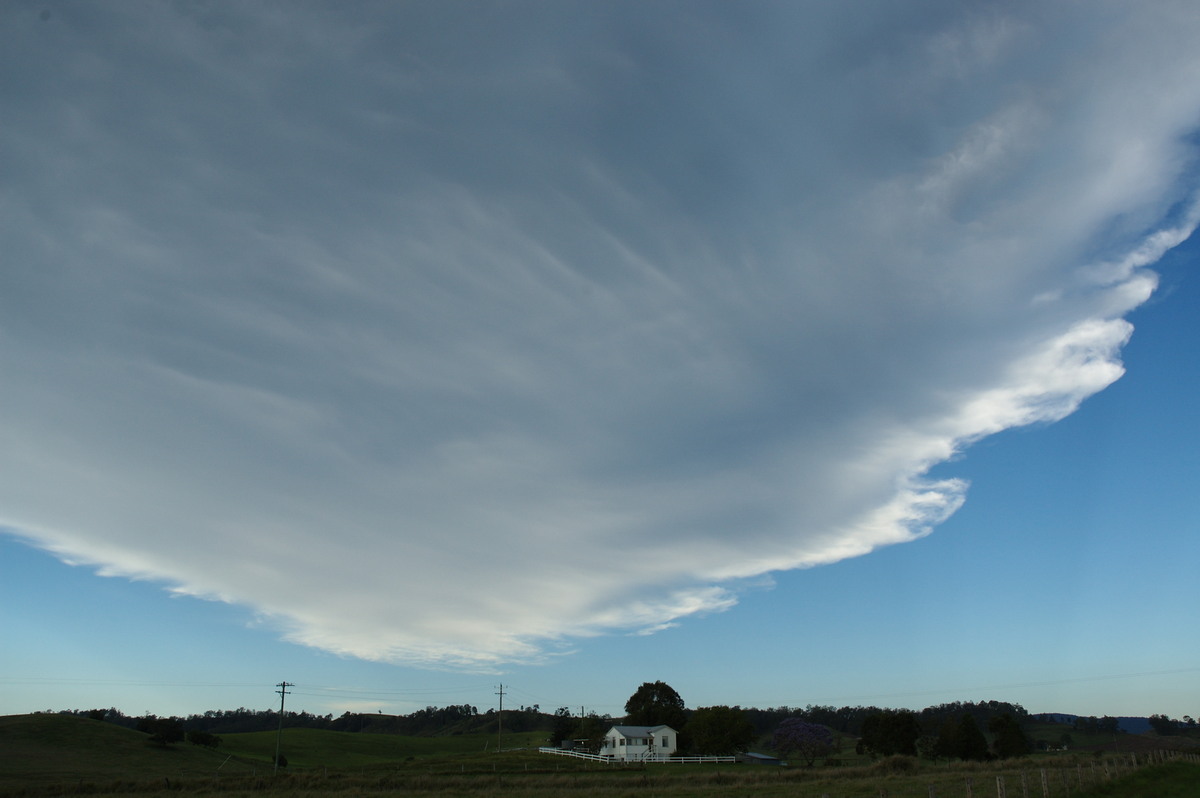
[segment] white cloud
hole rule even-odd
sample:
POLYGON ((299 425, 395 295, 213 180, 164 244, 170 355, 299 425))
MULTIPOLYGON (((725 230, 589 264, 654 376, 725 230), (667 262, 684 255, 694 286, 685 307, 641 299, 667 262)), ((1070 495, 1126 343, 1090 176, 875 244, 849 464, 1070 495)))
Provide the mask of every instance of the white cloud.
POLYGON ((0 143, 20 167, 0 190, 6 263, 0 276, 0 523, 69 561, 252 607, 291 640, 359 658, 469 667, 556 656, 580 636, 666 629, 683 617, 732 607, 740 579, 836 561, 926 534, 964 502, 966 484, 925 475, 975 440, 1013 426, 1057 420, 1120 376, 1128 313, 1155 288, 1148 266, 1192 232, 1190 136, 1200 113, 1199 23, 1186 5, 1022 8, 978 14, 950 2, 901 11, 883 3, 872 14, 785 6, 483 6, 469 19, 444 6, 298 6, 285 15, 257 8, 73 4, 50 17, 16 13, 0 39, 5 67, 32 77, 4 91, 13 114, 0 143))

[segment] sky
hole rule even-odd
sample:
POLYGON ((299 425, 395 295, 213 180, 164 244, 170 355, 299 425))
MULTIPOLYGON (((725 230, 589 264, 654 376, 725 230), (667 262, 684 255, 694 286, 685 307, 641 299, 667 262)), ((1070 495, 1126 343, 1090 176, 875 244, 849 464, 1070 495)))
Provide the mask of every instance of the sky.
POLYGON ((276 684, 290 682, 289 710, 406 713, 428 705, 567 707, 616 715, 641 682, 666 680, 690 706, 874 705, 918 708, 953 700, 1011 700, 1035 712, 1179 716, 1200 711, 1200 643, 1196 639, 1198 382, 1200 169, 1200 19, 1191 3, 725 2, 30 2, 0 7, 0 636, 0 714, 102 706, 155 715, 277 705, 276 684))

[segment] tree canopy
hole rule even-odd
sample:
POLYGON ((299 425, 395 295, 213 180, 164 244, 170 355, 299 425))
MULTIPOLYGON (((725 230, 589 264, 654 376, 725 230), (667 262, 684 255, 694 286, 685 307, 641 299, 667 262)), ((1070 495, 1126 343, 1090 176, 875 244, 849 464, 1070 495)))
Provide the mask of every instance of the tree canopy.
POLYGON ((828 755, 834 751, 834 739, 832 733, 827 727, 806 721, 796 716, 783 721, 776 730, 772 739, 772 747, 784 757, 796 756, 811 768, 817 758, 828 755))
POLYGON ((757 735, 745 712, 738 707, 720 706, 698 708, 693 711, 684 730, 692 752, 699 755, 711 755, 718 756, 731 755, 746 751, 757 735))
POLYGON ((992 718, 989 722, 988 729, 994 734, 993 749, 998 758, 1008 758, 1022 756, 1029 753, 1032 747, 1029 739, 1014 718, 1006 713, 992 718))
POLYGON ((987 741, 972 715, 964 714, 960 721, 954 737, 954 750, 957 757, 963 760, 985 761, 990 759, 987 741))
POLYGON ((631 725, 653 726, 662 724, 670 726, 678 731, 682 730, 687 720, 687 716, 684 701, 676 691, 663 681, 644 682, 627 701, 625 707, 627 723, 631 725))
POLYGON ((888 710, 875 713, 864 719, 858 748, 862 751, 882 756, 900 755, 917 756, 917 741, 921 734, 921 727, 916 713, 908 710, 888 710))

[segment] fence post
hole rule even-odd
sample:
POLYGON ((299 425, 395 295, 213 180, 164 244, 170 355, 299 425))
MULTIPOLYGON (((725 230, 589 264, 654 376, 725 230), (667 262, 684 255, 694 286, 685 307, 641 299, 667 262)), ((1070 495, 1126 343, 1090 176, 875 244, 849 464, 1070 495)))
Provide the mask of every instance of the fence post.
POLYGON ((966 798, 973 798, 973 779, 970 777, 966 777, 966 798))
POLYGON ((1020 775, 1021 781, 1022 798, 1029 798, 1029 792, 1028 785, 1027 776, 1026 772, 1022 770, 1020 775))
POLYGON ((931 784, 928 787, 928 798, 936 798, 936 790, 935 785, 931 784))
POLYGON ((1040 770, 1040 778, 1043 798, 1049 798, 1049 785, 1046 771, 1044 768, 1040 770))
POLYGON ((997 798, 1006 798, 1005 780, 1003 775, 997 775, 996 778, 997 798))

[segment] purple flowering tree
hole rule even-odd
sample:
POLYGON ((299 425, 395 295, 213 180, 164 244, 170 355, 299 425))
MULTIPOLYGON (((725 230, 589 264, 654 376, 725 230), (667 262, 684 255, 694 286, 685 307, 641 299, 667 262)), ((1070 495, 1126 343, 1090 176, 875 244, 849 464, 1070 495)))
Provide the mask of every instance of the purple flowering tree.
POLYGON ((834 751, 834 742, 832 733, 827 727, 805 721, 799 718, 787 718, 777 728, 772 739, 772 747, 781 755, 789 758, 794 755, 805 762, 806 766, 811 767, 817 758, 827 756, 834 751))

